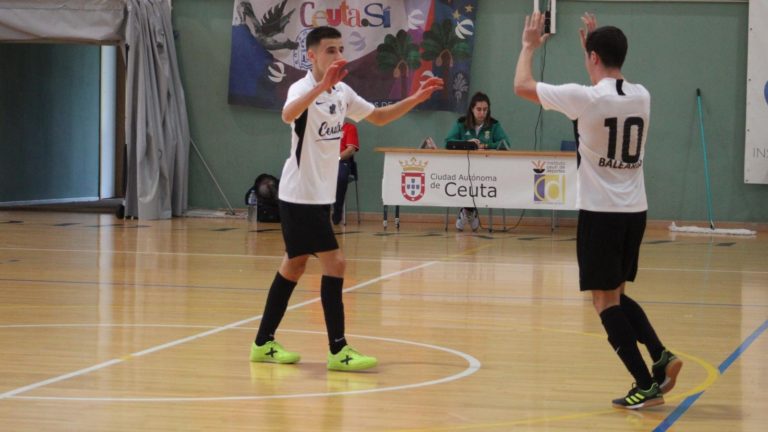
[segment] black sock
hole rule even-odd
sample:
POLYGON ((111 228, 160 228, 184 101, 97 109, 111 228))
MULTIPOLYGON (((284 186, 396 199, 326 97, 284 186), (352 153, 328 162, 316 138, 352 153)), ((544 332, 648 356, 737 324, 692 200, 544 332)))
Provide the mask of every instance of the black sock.
POLYGON ((617 305, 605 309, 600 315, 602 323, 608 335, 608 340, 616 353, 620 358, 629 372, 633 376, 638 387, 645 390, 649 389, 653 382, 649 371, 637 346, 637 337, 634 330, 626 316, 621 306, 617 305))
POLYGON ((347 345, 345 338, 345 327, 344 310, 342 296, 343 278, 323 275, 321 281, 321 297, 329 343, 329 347, 332 354, 338 353, 343 347, 347 345))
POLYGON ((260 346, 269 341, 274 340, 274 335, 286 311, 290 297, 297 283, 284 278, 279 272, 277 272, 270 288, 265 306, 264 312, 255 341, 256 345, 260 346))
POLYGON ((620 304, 623 311, 636 333, 639 342, 645 345, 654 362, 659 360, 665 348, 659 339, 641 306, 628 296, 622 294, 620 298, 620 304))

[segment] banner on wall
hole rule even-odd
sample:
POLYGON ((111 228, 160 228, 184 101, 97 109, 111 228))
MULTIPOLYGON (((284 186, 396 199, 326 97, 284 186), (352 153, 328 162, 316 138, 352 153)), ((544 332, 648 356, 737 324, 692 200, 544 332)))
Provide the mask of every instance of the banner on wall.
POLYGON ((463 112, 467 104, 478 0, 235 0, 232 24, 232 40, 228 97, 229 103, 278 110, 282 109, 289 86, 304 76, 311 66, 306 55, 306 36, 313 27, 327 25, 337 28, 342 35, 349 74, 344 81, 363 97, 379 107, 394 103, 413 93, 424 79, 434 76, 444 78, 444 91, 435 93, 420 109, 463 112))
POLYGON ((749 23, 747 81, 747 92, 744 183, 768 184, 768 121, 768 58, 765 54, 768 50, 768 24, 765 19, 768 14, 768 4, 763 0, 750 0, 749 5, 749 23))

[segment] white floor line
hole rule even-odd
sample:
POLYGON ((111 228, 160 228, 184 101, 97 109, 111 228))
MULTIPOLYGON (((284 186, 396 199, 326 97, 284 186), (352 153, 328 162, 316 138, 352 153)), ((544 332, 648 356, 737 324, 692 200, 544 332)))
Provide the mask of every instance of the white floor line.
POLYGON ((35 389, 54 383, 66 380, 67 379, 86 374, 89 372, 98 370, 117 364, 122 363, 124 359, 113 359, 106 362, 55 377, 22 387, 0 394, 0 399, 3 399, 35 389))
MULTIPOLYGON (((257 259, 267 259, 282 260, 285 255, 261 255, 239 254, 211 253, 177 252, 147 251, 129 251, 98 249, 74 249, 40 248, 8 247, 0 247, 0 251, 48 252, 57 253, 81 253, 104 254, 120 254, 143 255, 176 256, 240 258, 257 259)), ((396 262, 410 261, 417 262, 429 261, 421 257, 373 258, 366 258, 344 257, 348 261, 356 261, 385 262, 389 261, 396 262)), ((437 260, 441 258, 433 258, 432 260, 437 260)))
MULTIPOLYGON (((260 395, 206 396, 184 397, 97 397, 36 396, 15 396, 14 399, 45 401, 78 401, 101 402, 182 402, 221 401, 263 400, 274 399, 285 399, 340 396, 344 395, 376 393, 419 388, 441 384, 461 379, 478 371, 481 367, 481 362, 469 354, 448 348, 435 345, 403 340, 399 339, 349 334, 356 339, 364 339, 410 345, 433 350, 442 351, 464 359, 467 363, 467 367, 462 371, 440 378, 436 378, 431 380, 398 385, 371 388, 367 389, 330 392, 260 395)), ((288 332, 312 334, 324 334, 324 332, 316 331, 282 329, 281 332, 288 332)), ((190 327, 188 326, 175 326, 179 327, 190 327)), ((251 331, 256 329, 251 327, 251 331)))
MULTIPOLYGON (((0 400, 8 398, 51 384, 59 382, 122 363, 134 357, 139 357, 169 348, 197 339, 205 337, 260 319, 263 315, 258 315, 213 329, 144 350, 133 353, 118 359, 114 359, 92 366, 11 390, 0 394, 0 400)), ((436 264, 439 261, 431 261, 420 265, 383 275, 365 282, 355 285, 344 290, 344 292, 350 292, 378 282, 387 279, 395 277, 436 264)), ((288 310, 296 309, 320 301, 320 296, 313 299, 289 306, 288 310)))
MULTIPOLYGON (((13 251, 52 252, 75 253, 102 253, 148 255, 194 256, 209 257, 268 259, 282 260, 284 256, 264 255, 230 254, 168 252, 138 251, 94 250, 68 249, 20 248, 0 247, 0 251, 6 250, 13 251)), ((347 262, 421 262, 448 261, 452 264, 478 265, 476 261, 465 261, 449 259, 451 257, 428 257, 364 258, 346 257, 347 262)), ((657 271, 688 272, 729 273, 768 275, 768 271, 750 270, 724 270, 700 268, 671 268, 649 267, 639 267, 640 270, 657 271)), ((578 268, 574 257, 574 261, 565 263, 561 262, 537 262, 525 263, 503 262, 485 262, 484 265, 489 265, 507 267, 513 266, 530 267, 552 266, 578 268)))

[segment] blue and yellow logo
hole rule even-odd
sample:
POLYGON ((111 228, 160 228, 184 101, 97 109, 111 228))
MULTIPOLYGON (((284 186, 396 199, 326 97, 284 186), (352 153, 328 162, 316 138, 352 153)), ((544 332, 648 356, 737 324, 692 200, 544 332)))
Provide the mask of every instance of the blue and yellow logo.
POLYGON ((564 174, 546 174, 546 162, 542 161, 533 161, 534 169, 534 181, 533 196, 534 202, 541 203, 565 203, 565 190, 566 186, 564 174))
POLYGON ((767 80, 764 89, 764 95, 767 105, 768 103, 768 82, 767 80))

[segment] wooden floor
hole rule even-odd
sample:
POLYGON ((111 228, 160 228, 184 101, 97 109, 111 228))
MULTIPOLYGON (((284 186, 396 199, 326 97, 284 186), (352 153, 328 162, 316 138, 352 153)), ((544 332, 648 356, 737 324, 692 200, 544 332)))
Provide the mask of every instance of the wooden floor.
POLYGON ((0 211, 0 431, 652 431, 765 431, 768 420, 768 265, 768 234, 749 238, 670 235, 667 231, 649 231, 642 247, 639 278, 628 290, 644 306, 663 342, 686 362, 677 386, 666 398, 666 404, 636 413, 612 409, 609 400, 624 395, 633 381, 614 354, 588 298, 578 291, 573 228, 550 231, 528 227, 505 233, 444 233, 441 225, 403 225, 399 232, 383 231, 378 223, 350 226, 338 236, 348 259, 345 300, 348 338, 357 349, 379 357, 381 366, 368 373, 327 372, 325 365, 327 347, 319 295, 320 268, 313 259, 296 290, 277 339, 304 357, 298 365, 250 364, 248 348, 257 328, 268 288, 283 253, 279 227, 269 223, 250 228, 243 219, 177 219, 169 221, 119 221, 110 215, 40 212, 0 211))

